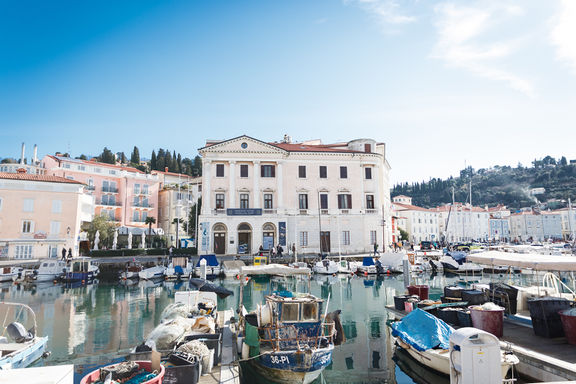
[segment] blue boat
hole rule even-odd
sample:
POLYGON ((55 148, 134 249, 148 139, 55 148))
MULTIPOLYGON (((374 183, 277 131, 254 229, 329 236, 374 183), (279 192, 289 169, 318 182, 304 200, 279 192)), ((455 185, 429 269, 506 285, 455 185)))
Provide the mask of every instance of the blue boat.
POLYGON ((0 364, 0 370, 20 368, 25 368, 44 356, 47 343, 49 337, 38 337, 35 333, 37 328, 35 315, 32 309, 27 305, 16 303, 0 302, 0 317, 3 321, 4 326, 0 328, 0 364))
POLYGON ((91 281, 97 277, 99 273, 99 268, 88 258, 78 258, 70 261, 66 268, 63 278, 65 282, 76 282, 81 281, 87 282, 91 281))
POLYGON ((207 254, 205 255, 201 255, 199 258, 195 268, 195 274, 198 278, 200 275, 200 265, 202 260, 206 260, 207 272, 206 278, 215 278, 219 276, 223 273, 221 266, 218 261, 215 254, 207 254))
POLYGON ((300 383, 305 384, 313 382, 331 362, 333 349, 343 339, 343 333, 338 316, 339 311, 325 317, 321 316, 323 300, 309 294, 294 294, 290 292, 278 292, 266 297, 266 304, 258 306, 257 310, 245 316, 241 368, 245 381, 247 372, 252 375, 251 379, 258 381, 269 381, 277 383, 300 383))

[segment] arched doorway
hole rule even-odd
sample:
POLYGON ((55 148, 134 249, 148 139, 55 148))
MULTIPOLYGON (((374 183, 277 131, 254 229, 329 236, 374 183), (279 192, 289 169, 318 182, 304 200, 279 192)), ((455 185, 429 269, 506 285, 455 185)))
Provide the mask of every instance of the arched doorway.
POLYGON ((264 250, 268 250, 274 247, 275 242, 275 238, 276 228, 274 224, 270 223, 265 223, 262 228, 263 234, 263 246, 264 250))
POLYGON ((214 253, 217 254, 222 255, 226 253, 226 237, 227 229, 225 225, 221 223, 216 223, 213 228, 213 235, 214 253))
POLYGON ((238 236, 238 254, 251 254, 252 240, 252 230, 251 226, 247 223, 240 223, 237 228, 238 236))

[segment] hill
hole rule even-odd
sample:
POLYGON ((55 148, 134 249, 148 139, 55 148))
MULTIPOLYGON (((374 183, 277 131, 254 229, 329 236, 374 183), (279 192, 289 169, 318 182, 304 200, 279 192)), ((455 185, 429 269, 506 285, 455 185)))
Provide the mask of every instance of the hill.
POLYGON ((424 207, 433 207, 452 202, 452 187, 454 191, 454 197, 456 202, 470 202, 469 185, 472 184, 472 204, 478 206, 494 206, 502 203, 512 209, 538 205, 541 208, 549 208, 554 209, 566 206, 569 198, 576 203, 576 164, 567 162, 564 156, 558 161, 549 155, 542 159, 533 161, 531 167, 525 167, 520 164, 515 168, 508 166, 497 166, 487 169, 475 169, 468 167, 462 170, 459 177, 451 177, 446 180, 435 178, 423 182, 398 184, 393 187, 391 193, 391 197, 402 194, 413 197, 413 204, 424 207))

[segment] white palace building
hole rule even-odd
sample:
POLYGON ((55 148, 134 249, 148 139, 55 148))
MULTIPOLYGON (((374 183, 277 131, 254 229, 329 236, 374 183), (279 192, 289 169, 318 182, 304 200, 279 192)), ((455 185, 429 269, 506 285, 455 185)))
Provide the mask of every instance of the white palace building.
POLYGON ((324 144, 317 140, 293 144, 287 135, 282 142, 267 143, 244 135, 224 141, 209 141, 198 151, 203 158, 202 195, 202 206, 200 218, 199 253, 234 254, 255 254, 261 245, 265 250, 280 244, 286 252, 294 243, 298 254, 328 253, 333 255, 369 252, 376 241, 381 250, 392 241, 389 184, 390 167, 385 156, 385 144, 369 139, 357 139, 346 143, 324 144))

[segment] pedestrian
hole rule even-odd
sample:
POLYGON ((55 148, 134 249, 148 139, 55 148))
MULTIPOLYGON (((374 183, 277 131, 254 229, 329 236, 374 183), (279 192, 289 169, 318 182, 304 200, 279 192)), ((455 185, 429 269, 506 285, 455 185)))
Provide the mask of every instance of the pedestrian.
POLYGON ((173 253, 173 251, 174 247, 172 246, 170 246, 169 251, 169 256, 172 257, 173 253))
POLYGON ((373 246, 374 253, 373 256, 376 256, 376 254, 380 255, 380 253, 378 251, 378 247, 379 247, 377 243, 375 242, 373 246))
POLYGON ((72 248, 69 248, 68 251, 68 258, 71 259, 72 259, 72 248))
POLYGON ((296 257, 296 250, 295 243, 293 243, 292 246, 292 254, 295 259, 296 257))
POLYGON ((259 256, 263 256, 264 249, 262 245, 260 245, 259 250, 259 256))
POLYGON ((277 255, 280 259, 283 255, 282 256, 283 251, 283 247, 279 244, 278 244, 276 249, 277 253, 277 255))
POLYGON ((62 256, 61 260, 64 261, 66 260, 66 248, 63 247, 62 252, 62 256))

